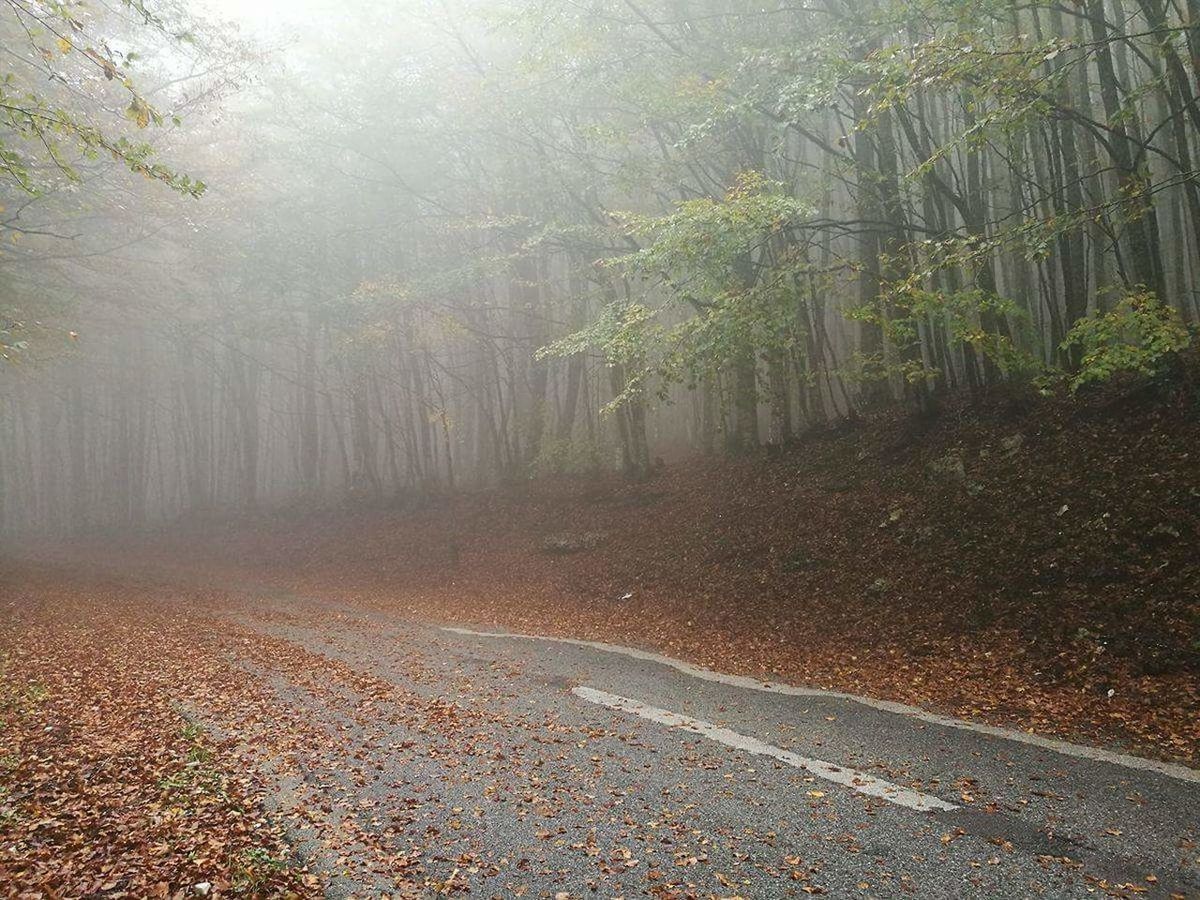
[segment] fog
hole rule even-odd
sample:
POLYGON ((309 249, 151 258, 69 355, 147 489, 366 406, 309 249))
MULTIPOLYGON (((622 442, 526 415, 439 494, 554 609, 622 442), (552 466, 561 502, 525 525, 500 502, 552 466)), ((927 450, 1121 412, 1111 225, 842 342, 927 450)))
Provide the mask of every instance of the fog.
POLYGON ((1200 897, 1200 0, 0 0, 0 898, 641 897, 1200 897))
POLYGON ((36 0, 0 2, 0 104, 0 532, 6 536, 152 527, 184 518, 280 507, 416 503, 452 490, 617 469, 642 478, 662 459, 780 445, 860 411, 893 404, 930 412, 947 393, 1010 383, 1087 381, 1089 322, 1110 322, 1175 347, 1195 320, 1200 198, 1191 157, 1197 152, 1195 30, 1160 0, 1030 5, 896 2, 744 3, 709 0, 282 2, 110 3, 70 14, 36 0))

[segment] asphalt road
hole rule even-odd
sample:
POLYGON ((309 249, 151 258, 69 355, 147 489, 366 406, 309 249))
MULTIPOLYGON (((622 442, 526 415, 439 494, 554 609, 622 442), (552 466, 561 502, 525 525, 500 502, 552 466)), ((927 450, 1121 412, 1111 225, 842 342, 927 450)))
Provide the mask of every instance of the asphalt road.
MULTIPOLYGON (((273 693, 280 730, 302 722, 307 736, 286 752, 258 754, 302 854, 329 874, 332 896, 417 893, 498 897, 961 897, 1200 896, 1200 778, 1188 769, 1165 773, 1055 750, 827 696, 797 696, 699 677, 657 661, 572 644, 457 633, 352 610, 338 614, 265 601, 236 614, 237 624, 271 640, 278 657, 248 653, 237 663, 273 693)), ((239 723, 212 721, 213 727, 238 734, 239 723)))

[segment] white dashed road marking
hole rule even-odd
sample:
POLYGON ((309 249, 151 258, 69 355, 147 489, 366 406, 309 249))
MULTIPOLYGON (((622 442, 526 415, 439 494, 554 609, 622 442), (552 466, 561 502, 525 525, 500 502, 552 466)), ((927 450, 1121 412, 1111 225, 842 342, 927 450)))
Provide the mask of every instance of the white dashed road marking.
POLYGON ((915 811, 922 812, 956 810, 957 806, 930 795, 911 790, 852 769, 848 769, 825 761, 806 757, 706 721, 697 719, 585 686, 573 688, 574 695, 590 702, 633 714, 650 721, 699 735, 737 750, 756 755, 767 756, 826 780, 915 811))
POLYGON ((670 667, 690 677, 734 687, 788 696, 828 698, 850 701, 878 710, 905 716, 936 725, 968 731, 1034 746, 1061 754, 1159 774, 1189 783, 1200 783, 1200 770, 1184 766, 1071 743, 1038 735, 945 716, 905 704, 840 692, 761 681, 744 676, 720 673, 654 652, 594 641, 498 632, 484 632, 454 627, 442 627, 443 631, 471 637, 528 640, 571 645, 624 656, 670 667))

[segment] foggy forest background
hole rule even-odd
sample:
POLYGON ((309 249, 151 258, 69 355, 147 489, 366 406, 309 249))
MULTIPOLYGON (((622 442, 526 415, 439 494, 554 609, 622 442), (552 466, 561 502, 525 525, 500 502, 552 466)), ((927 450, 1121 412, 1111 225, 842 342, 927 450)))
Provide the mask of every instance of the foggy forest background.
POLYGON ((892 403, 931 415, 945 394, 1013 383, 1044 391, 1077 390, 1125 369, 1153 374, 1190 341, 1199 313, 1200 0, 815 0, 811 3, 704 0, 417 0, 310 8, 307 28, 240 29, 185 4, 0 2, 0 535, 77 531, 246 508, 354 501, 410 504, 451 489, 616 468, 643 477, 659 459, 784 445, 810 429, 892 403))

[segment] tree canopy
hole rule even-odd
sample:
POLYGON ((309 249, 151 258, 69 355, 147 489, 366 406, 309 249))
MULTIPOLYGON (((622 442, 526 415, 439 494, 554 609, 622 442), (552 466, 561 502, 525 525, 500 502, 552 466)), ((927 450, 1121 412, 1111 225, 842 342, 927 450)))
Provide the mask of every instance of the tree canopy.
POLYGON ((497 0, 354 5, 252 36, 181 6, 128 2, 84 15, 76 5, 4 0, 0 20, 13 71, 3 77, 0 287, 8 357, 43 331, 46 365, 4 370, 3 418, 27 424, 10 432, 4 490, 12 523, 131 517, 310 495, 387 497, 600 465, 644 474, 658 452, 748 450, 880 403, 934 409, 942 394, 1016 380, 1078 388, 1123 371, 1153 374, 1190 342, 1199 315, 1200 193, 1194 158, 1200 150, 1200 11, 1192 0, 1081 0, 1076 4, 903 0, 737 3, 726 0, 497 0), (62 497, 30 512, 46 446, 71 459, 78 479, 116 472, 76 516, 62 497), (68 350, 53 336, 82 335, 68 350))

